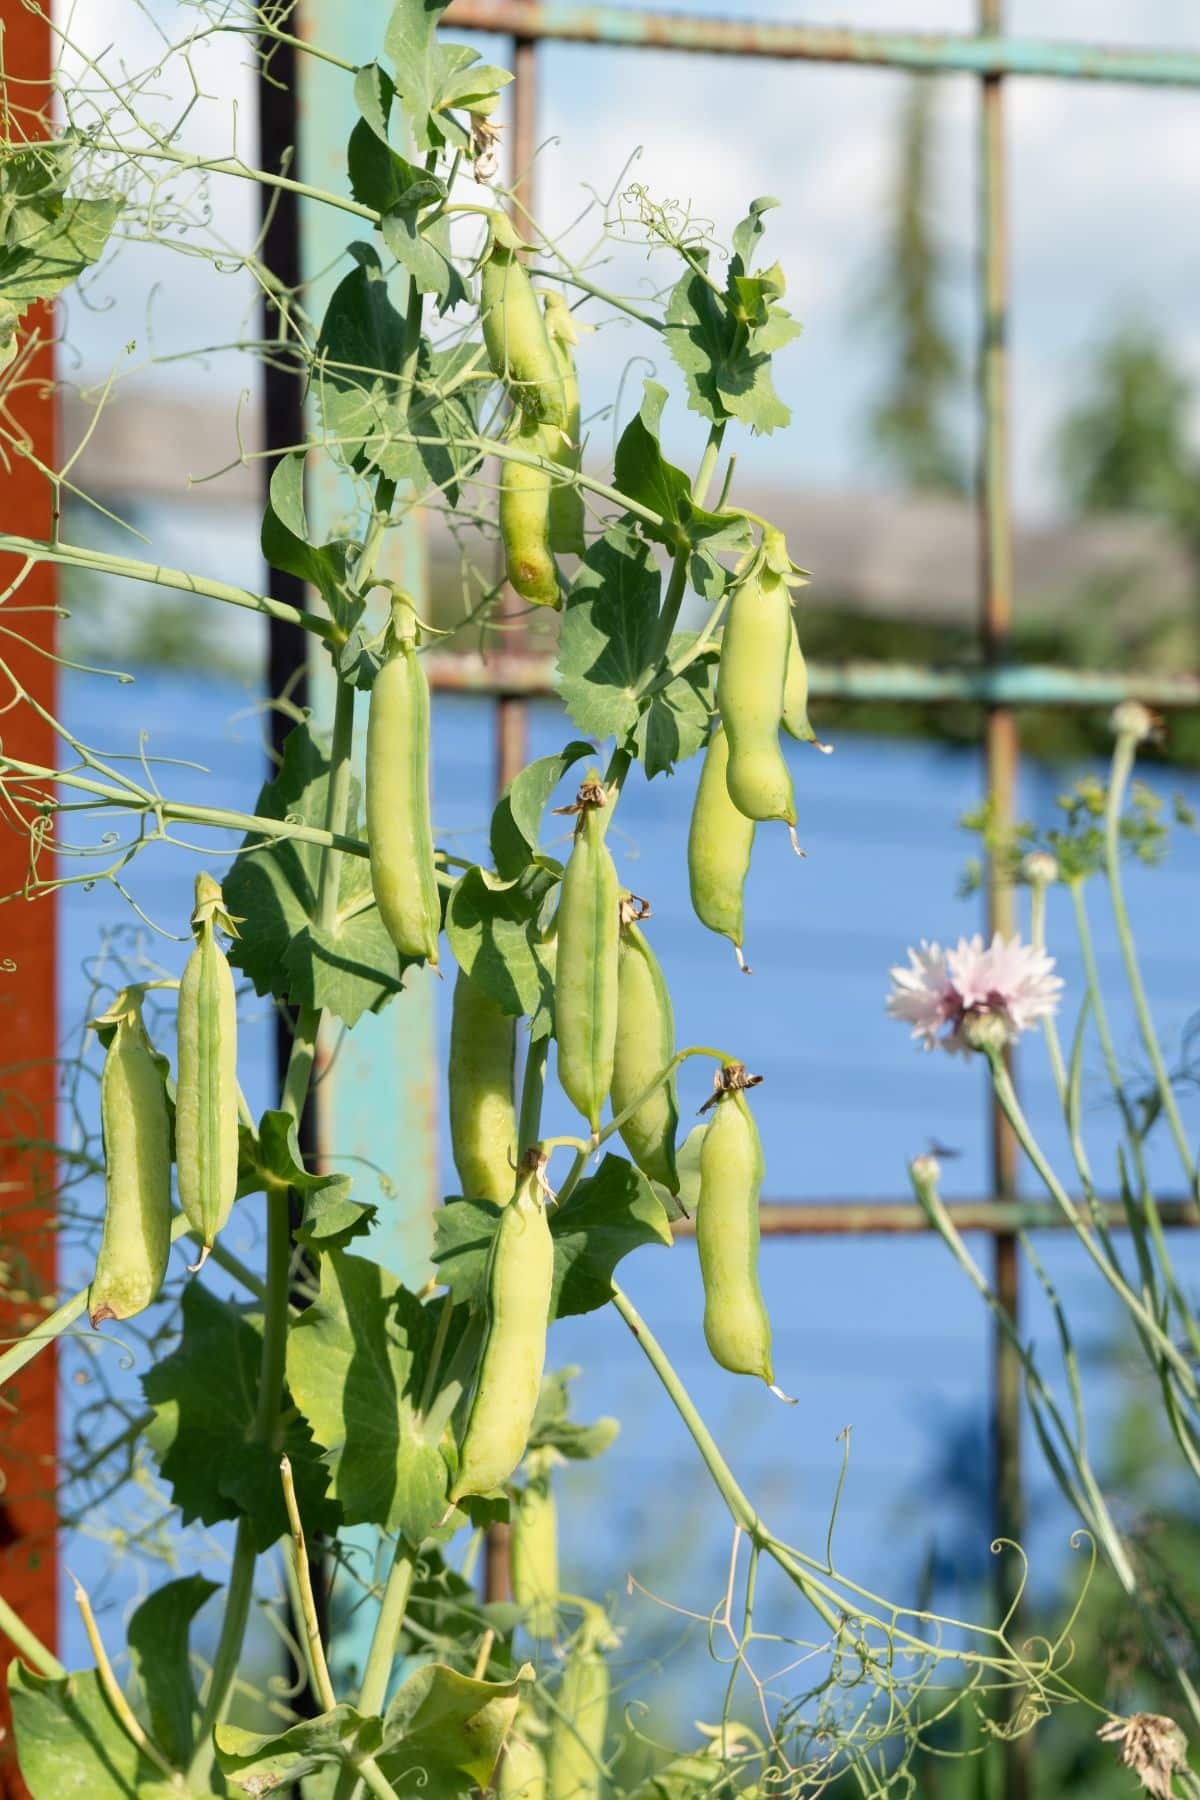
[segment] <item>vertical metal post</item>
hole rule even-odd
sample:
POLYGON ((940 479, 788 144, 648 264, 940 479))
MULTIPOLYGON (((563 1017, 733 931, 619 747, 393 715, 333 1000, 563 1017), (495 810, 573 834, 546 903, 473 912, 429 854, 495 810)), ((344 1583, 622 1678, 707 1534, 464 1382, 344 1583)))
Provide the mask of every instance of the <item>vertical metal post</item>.
MULTIPOLYGON (((35 1328, 57 1286, 55 1159, 48 1147, 57 1140, 56 896, 30 902, 14 899, 4 909, 0 983, 0 1038, 5 1066, 0 1084, 0 1229, 10 1273, 0 1313, 0 1340, 35 1328)), ((57 1499, 57 1360, 53 1346, 43 1352, 6 1390, 0 1426, 5 1481, 0 1486, 0 1590, 26 1624, 51 1649, 58 1639, 57 1499)), ((0 134, 9 142, 42 136, 39 109, 49 106, 53 40, 47 15, 16 0, 0 0, 0 66, 15 108, 11 117, 0 106, 0 134)), ((55 325, 53 308, 40 305, 25 315, 20 329, 18 360, 11 370, 6 408, 41 463, 56 468, 55 325)), ((55 710, 56 576, 50 564, 28 571, 19 599, 24 611, 18 627, 36 650, 9 638, 5 652, 13 677, 48 715, 55 710)), ((52 527, 51 486, 30 460, 10 453, 0 481, 0 528, 48 538, 52 527)), ((7 706, 12 694, 5 684, 4 748, 9 754, 44 765, 55 762, 56 742, 48 722, 26 703, 7 706)), ((30 846, 26 835, 7 819, 0 824, 0 893, 19 893, 28 873, 30 846)), ((28 1791, 15 1765, 5 1692, 0 1695, 0 1795, 5 1800, 28 1800, 28 1791)), ((15 559, 1 558, 0 584, 19 573, 15 559)), ((0 1662, 7 1666, 13 1649, 0 1633, 0 1662)))
MULTIPOLYGON (((534 39, 514 39, 514 64, 511 171, 513 210, 518 229, 525 229, 534 211, 534 157, 536 150, 537 82, 537 45, 534 39)), ((500 694, 496 702, 496 788, 499 795, 526 763, 529 704, 518 696, 500 694)), ((502 1602, 511 1598, 511 1580, 508 1525, 499 1522, 489 1529, 485 1543, 484 1592, 488 1602, 502 1602)), ((500 603, 500 619, 510 621, 524 610, 524 603, 506 586, 500 603)), ((509 652, 519 649, 524 635, 518 624, 509 622, 502 647, 509 652)))
MULTIPOLYGON (((980 551, 980 635, 985 662, 999 664, 1008 654, 1012 621, 1012 533, 1010 477, 1008 334, 1009 248, 1003 79, 987 75, 981 82, 980 212, 982 331, 979 366, 982 436, 979 487, 980 551)), ((1021 1467, 1021 1370, 1014 1350, 998 1327, 992 1328, 992 1466, 995 1538, 1017 1543, 1021 1537, 1024 1515, 1021 1467)), ((989 708, 985 728, 986 777, 1000 831, 1013 820, 1018 749, 1016 716, 1010 708, 989 708)), ((1017 1144, 994 1101, 991 1108, 991 1165, 994 1197, 1002 1201, 1016 1198, 1017 1144)), ((994 1247, 994 1285, 1001 1304, 1015 1323, 1019 1314, 1019 1264, 1015 1237, 1000 1233, 994 1247)), ((1029 1735, 1004 1745, 1004 1800, 1026 1800, 1030 1790, 1029 1735)), ((989 930, 1008 933, 1014 928, 1013 896, 993 862, 988 872, 987 905, 989 930)), ((1014 1606, 1021 1572, 1015 1552, 1003 1549, 998 1555, 996 1593, 997 1616, 1006 1618, 1014 1606)), ((1003 0, 979 0, 980 34, 997 36, 1003 29, 1003 0)))

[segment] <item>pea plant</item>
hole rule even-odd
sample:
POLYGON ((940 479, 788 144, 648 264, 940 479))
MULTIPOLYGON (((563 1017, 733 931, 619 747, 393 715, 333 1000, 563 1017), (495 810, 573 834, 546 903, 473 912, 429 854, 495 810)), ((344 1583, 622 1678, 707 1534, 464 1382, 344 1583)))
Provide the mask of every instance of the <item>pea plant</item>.
MULTIPOLYGON (((54 768, 2 757, 5 816, 30 839, 23 906, 74 883, 132 894, 130 865, 169 846, 199 862, 191 917, 144 923, 191 944, 182 976, 99 943, 87 1048, 70 1079, 98 1066, 102 1142, 74 1142, 70 1169, 104 1177, 93 1280, 0 1354, 6 1381, 52 1343, 104 1326, 137 1349, 143 1412, 103 1385, 104 1333, 82 1350, 97 1388, 75 1446, 78 1513, 133 1487, 145 1503, 130 1544, 170 1565, 114 1643, 75 1584, 94 1664, 68 1671, 5 1604, 0 1624, 21 1653, 7 1673, 20 1767, 33 1797, 286 1792, 326 1796, 500 1792, 556 1800, 644 1788, 668 1795, 915 1791, 911 1764, 927 1735, 965 1707, 973 1750, 1072 1698, 1069 1633, 1037 1645, 866 1592, 833 1559, 782 1540, 741 1485, 656 1336, 615 1278, 625 1255, 662 1253, 684 1213, 695 1210, 706 1344, 787 1434, 758 1274, 762 1161, 745 1046, 678 1045, 647 903, 624 885, 610 845, 624 790, 700 756, 687 864, 695 914, 743 960, 743 887, 758 827, 795 832, 796 804, 780 732, 813 744, 795 595, 806 579, 779 529, 735 502, 726 435, 786 426, 772 363, 799 330, 763 245, 772 201, 752 200, 729 245, 637 187, 606 206, 596 251, 574 259, 497 183, 494 112, 509 75, 441 35, 438 4, 395 0, 376 61, 360 67, 290 33, 276 8, 192 7, 192 33, 143 72, 61 41, 81 79, 63 86, 64 128, 40 142, 10 95, 0 180, 7 234, 0 284, 8 383, 24 378, 31 302, 52 297, 125 242, 248 272, 271 302, 278 332, 253 346, 307 383, 309 441, 274 449, 262 555, 311 590, 307 606, 66 539, 70 468, 42 470, 57 500, 50 539, 3 535, 12 619, 29 571, 47 561, 301 626, 332 687, 329 734, 300 712, 251 814, 171 796, 171 767, 102 752, 52 720, 65 754, 54 768), (721 1718, 696 1743, 670 1744, 611 1699, 616 1627, 602 1596, 562 1592, 555 1544, 560 1465, 609 1449, 616 1423, 572 1419, 565 1371, 545 1367, 556 1322, 603 1307, 627 1331, 687 1433, 731 1528, 729 1581, 702 1620, 727 1677, 721 1718), (324 59, 354 92, 347 193, 301 188, 307 202, 354 220, 343 273, 319 320, 250 253, 203 239, 207 183, 289 178, 180 147, 181 118, 154 123, 170 56, 186 68, 219 30, 324 59), (462 620, 487 645, 511 618, 511 594, 553 616, 565 746, 521 770, 494 808, 485 862, 440 846, 431 807, 430 608, 387 576, 390 538, 422 511, 442 514, 462 551, 462 620), (300 1131, 319 1060, 338 1036, 437 977, 447 949, 456 967, 446 1089, 457 1192, 440 1206, 427 1282, 406 1287, 377 1259, 378 1210, 362 1179, 305 1159, 300 1131), (592 328, 621 315, 669 362, 708 435, 694 475, 669 460, 669 390, 649 379, 605 466, 590 452, 575 370, 592 328), (238 1019, 258 998, 285 1019, 291 1045, 276 1103, 254 1117, 239 1086, 238 1019), (313 1571, 329 1571, 373 1627, 361 1670, 336 1665, 313 1571), (296 1679, 249 1714, 248 1626, 257 1609, 274 1619, 296 1679), (651 301, 599 285, 612 239, 636 240, 665 272, 651 301), (509 1523, 513 1604, 479 1600, 472 1580, 484 1534, 509 1523), (312 529, 308 485, 319 466, 336 470, 348 499, 336 536, 312 529), (248 1267, 221 1234, 252 1195, 265 1215, 265 1266, 248 1267), (699 1124, 681 1140, 679 1077, 697 1059, 713 1073, 699 1124), (224 1582, 177 1570, 210 1551, 215 1527, 233 1535, 224 1582), (553 1079, 580 1120, 574 1135, 547 1135, 542 1101, 553 1079), (755 1626, 766 1577, 786 1596, 787 1636, 755 1626), (217 1629, 210 1661, 188 1649, 192 1622, 205 1606, 217 1629), (543 846, 551 810, 572 821, 565 859, 543 846), (355 1547, 364 1526, 378 1532, 384 1556, 366 1573, 355 1547), (353 772, 354 727, 366 713, 365 782, 353 772), (700 629, 680 629, 688 593, 705 608, 700 629)), ((34 704, 6 661, 12 706, 34 704)))

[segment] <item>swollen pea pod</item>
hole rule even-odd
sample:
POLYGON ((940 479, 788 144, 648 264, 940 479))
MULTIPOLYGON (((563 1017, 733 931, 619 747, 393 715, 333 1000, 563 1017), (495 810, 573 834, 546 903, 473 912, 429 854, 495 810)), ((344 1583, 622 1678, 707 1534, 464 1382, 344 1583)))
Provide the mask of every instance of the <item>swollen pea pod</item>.
MULTIPOLYGON (((565 411, 565 438, 556 432, 549 452, 570 477, 579 471, 581 459, 581 413, 578 382, 572 350, 579 340, 579 327, 563 296, 555 290, 543 294, 546 325, 562 377, 565 411)), ((587 547, 584 532, 584 504, 582 492, 573 481, 554 481, 550 496, 550 544, 555 553, 582 555, 587 547)))
POLYGON ((547 1760, 549 1800, 597 1800, 603 1782, 603 1755, 607 1732, 610 1692, 610 1675, 605 1651, 615 1646, 616 1638, 599 1608, 589 1606, 585 1623, 568 1658, 558 1690, 547 1760))
POLYGON ((540 1391, 553 1282, 554 1250, 545 1210, 544 1155, 536 1149, 529 1152, 515 1181, 514 1195, 503 1211, 490 1247, 486 1279, 486 1328, 478 1375, 462 1444, 459 1469, 449 1496, 454 1504, 466 1495, 490 1493, 510 1478, 524 1454, 540 1391))
POLYGON ((552 1450, 540 1449, 530 1452, 526 1460, 526 1483, 514 1496, 511 1511, 510 1560, 513 1599, 524 1611, 524 1625, 532 1637, 553 1639, 557 1628, 559 1592, 557 1509, 551 1482, 552 1450))
POLYGON ((529 1709, 520 1708, 506 1742, 498 1770, 497 1789, 501 1800, 546 1800, 547 1778, 545 1759, 537 1742, 535 1733, 542 1733, 545 1729, 529 1709))
POLYGON ((795 840, 796 809, 790 773, 779 742, 792 623, 788 584, 772 561, 787 556, 778 533, 765 532, 763 557, 734 591, 722 640, 717 685, 717 706, 728 738, 729 754, 726 778, 731 801, 747 818, 759 821, 779 819, 787 823, 795 840))
POLYGON ((492 372, 503 382, 512 399, 530 421, 563 430, 567 423, 563 378, 530 278, 517 254, 521 242, 502 213, 490 214, 490 241, 480 267, 480 309, 484 342, 492 372))
POLYGON ((196 1269, 202 1266, 236 1198, 238 1171, 238 1106, 236 998, 231 968, 214 935, 218 927, 233 936, 235 924, 224 908, 220 886, 204 873, 197 876, 192 928, 197 940, 180 981, 177 1012, 178 1062, 175 1123, 177 1178, 181 1206, 202 1245, 196 1269))
MULTIPOLYGON (((614 1115, 619 1115, 640 1096, 671 1061, 675 1054, 674 1021, 670 997, 660 966, 637 921, 649 912, 645 904, 628 895, 621 901, 618 970, 618 1007, 611 1094, 614 1115)), ((678 1116, 676 1081, 673 1073, 618 1128, 635 1164, 644 1174, 676 1194, 680 1185, 674 1153, 678 1116)))
POLYGON ((705 1106, 715 1106, 715 1115, 705 1131, 700 1149, 700 1183, 696 1222, 698 1253, 705 1295, 704 1334, 710 1351, 717 1363, 731 1372, 757 1376, 774 1386, 770 1324, 758 1282, 759 1198, 764 1166, 759 1134, 745 1097, 745 1088, 756 1083, 740 1063, 730 1063, 717 1073, 713 1098, 705 1106))
POLYGON ((619 977, 620 890, 614 863, 605 841, 603 811, 608 803, 607 793, 594 772, 580 789, 573 811, 579 814, 575 838, 563 879, 557 915, 557 946, 554 1009, 559 1081, 568 1097, 587 1120, 594 1136, 598 1132, 602 1108, 612 1084, 617 1030, 619 977))
POLYGON ((450 1132, 453 1157, 463 1196, 503 1205, 510 1200, 514 1187, 517 1131, 514 1101, 515 1019, 501 1010, 483 989, 460 968, 455 984, 452 1007, 448 1079, 450 1132))
MULTIPOLYGON (((505 459, 501 473, 498 521, 508 580, 519 595, 534 604, 556 608, 560 603, 560 582, 552 551, 552 513, 554 478, 547 469, 505 459)), ((547 430, 523 413, 514 442, 523 450, 545 457, 551 455, 547 430)))
POLYGON ((110 1032, 100 1086, 106 1201, 101 1244, 87 1302, 91 1324, 130 1318, 151 1304, 160 1290, 166 1272, 170 1243, 171 1130, 163 1062, 153 1050, 141 1017, 141 994, 136 988, 121 992, 113 1008, 93 1024, 100 1033, 110 1032))
POLYGON ((393 603, 384 660, 371 690, 366 751, 366 819, 372 888, 384 926, 400 954, 437 965, 440 918, 430 808, 428 683, 416 648, 416 624, 411 602, 400 596, 393 603))
POLYGON ((743 890, 750 863, 756 825, 732 803, 727 783, 728 738, 719 721, 715 722, 704 758, 690 824, 688 844, 689 885, 693 909, 704 926, 732 940, 740 968, 749 973, 743 954, 744 926, 743 890))

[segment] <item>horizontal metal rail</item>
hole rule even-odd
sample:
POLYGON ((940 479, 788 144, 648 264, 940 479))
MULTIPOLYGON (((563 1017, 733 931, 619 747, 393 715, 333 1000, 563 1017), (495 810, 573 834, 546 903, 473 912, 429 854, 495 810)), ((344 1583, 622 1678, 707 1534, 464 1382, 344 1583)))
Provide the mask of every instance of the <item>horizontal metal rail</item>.
MULTIPOLYGON (((764 1201, 760 1208, 760 1230, 768 1236, 917 1235, 933 1229, 920 1205, 902 1200, 764 1201)), ((986 1200, 946 1202, 946 1212, 961 1233, 980 1232, 992 1235, 1010 1235, 1015 1232, 1070 1229, 1070 1222, 1060 1209, 1047 1203, 986 1200)), ((1200 1207, 1185 1198, 1158 1201, 1157 1212, 1165 1228, 1194 1228, 1200 1225, 1200 1207)), ((1107 1200, 1099 1203, 1102 1220, 1110 1231, 1127 1228, 1126 1211, 1120 1202, 1107 1200)), ((685 1218, 674 1225, 677 1233, 692 1235, 695 1222, 685 1218)), ((1084 1221, 1090 1218, 1085 1200, 1075 1200, 1084 1221)))
POLYGON ((519 39, 591 43, 695 53, 859 65, 920 72, 968 73, 980 76, 1022 76, 1200 88, 1200 54, 1186 50, 1110 48, 1087 44, 1003 36, 893 33, 789 23, 720 18, 619 6, 577 5, 568 0, 542 5, 533 0, 453 0, 445 22, 458 28, 507 34, 519 39))
MULTIPOLYGON (((808 663, 810 694, 819 698, 911 704, 962 702, 987 706, 1107 708, 1134 697, 1155 708, 1176 709, 1200 706, 1200 676, 1079 670, 1039 665, 939 668, 907 663, 858 661, 837 664, 814 662, 808 663)), ((484 658, 474 654, 433 653, 424 660, 432 685, 443 690, 533 698, 554 695, 554 660, 552 656, 497 654, 484 658)))

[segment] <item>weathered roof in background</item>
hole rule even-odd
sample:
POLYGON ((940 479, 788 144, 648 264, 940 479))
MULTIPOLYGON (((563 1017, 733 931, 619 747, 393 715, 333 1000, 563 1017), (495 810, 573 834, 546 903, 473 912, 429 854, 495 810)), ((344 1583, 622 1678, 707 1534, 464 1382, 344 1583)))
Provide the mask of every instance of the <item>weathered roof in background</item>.
MULTIPOLYGON (((882 617, 918 619, 947 625, 974 617, 978 547, 977 521, 973 505, 947 498, 831 490, 754 488, 740 495, 747 505, 777 521, 786 532, 795 557, 813 572, 812 600, 882 617)), ((71 475, 81 487, 121 512, 135 496, 202 507, 258 504, 258 462, 236 463, 240 447, 252 454, 261 443, 257 407, 246 406, 235 423, 227 408, 212 406, 185 389, 168 408, 129 389, 110 397, 71 475), (236 465, 214 481, 199 480, 231 462, 236 465)), ((1194 578, 1186 552, 1165 528, 1149 520, 1123 518, 1046 526, 1016 525, 1016 584, 1023 608, 1059 613, 1104 587, 1119 610, 1139 618, 1178 611, 1194 601, 1194 578)), ((64 442, 69 449, 80 441, 91 419, 91 408, 70 393, 64 396, 64 442)), ((435 566, 455 553, 435 518, 431 524, 431 549, 435 566)))

